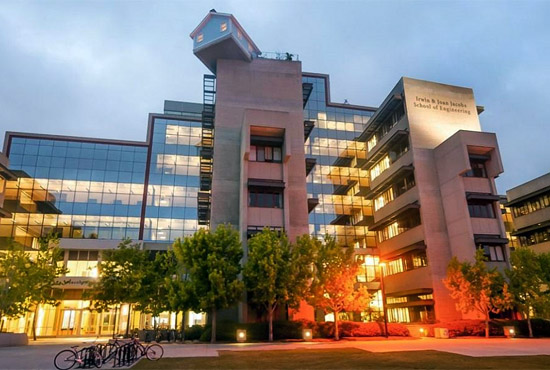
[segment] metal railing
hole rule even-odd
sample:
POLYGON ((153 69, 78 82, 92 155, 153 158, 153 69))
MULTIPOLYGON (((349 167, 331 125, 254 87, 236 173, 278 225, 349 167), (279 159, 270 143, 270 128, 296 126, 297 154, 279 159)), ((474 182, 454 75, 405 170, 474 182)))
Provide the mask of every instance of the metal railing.
POLYGON ((299 61, 299 55, 286 52, 261 52, 257 57, 257 58, 270 59, 278 60, 291 61, 299 61))

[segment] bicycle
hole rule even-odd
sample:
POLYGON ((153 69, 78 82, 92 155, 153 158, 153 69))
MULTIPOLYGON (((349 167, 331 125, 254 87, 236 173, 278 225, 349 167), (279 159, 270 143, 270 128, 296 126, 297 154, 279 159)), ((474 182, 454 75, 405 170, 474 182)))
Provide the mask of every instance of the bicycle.
POLYGON ((124 343, 122 343, 117 339, 113 339, 115 340, 111 340, 107 343, 103 344, 98 344, 97 347, 102 357, 102 363, 104 364, 112 360, 115 360, 119 352, 119 350, 124 343))
POLYGON ((54 366, 60 370, 68 370, 77 364, 81 367, 94 366, 97 368, 101 368, 103 364, 102 356, 97 346, 93 345, 77 350, 78 346, 71 346, 71 349, 66 349, 59 352, 54 359, 54 366))
POLYGON ((163 347, 158 344, 151 344, 144 346, 139 340, 135 338, 131 338, 131 342, 137 355, 137 351, 139 351, 139 357, 135 356, 138 358, 145 356, 148 360, 155 361, 159 360, 163 357, 164 351, 163 347))

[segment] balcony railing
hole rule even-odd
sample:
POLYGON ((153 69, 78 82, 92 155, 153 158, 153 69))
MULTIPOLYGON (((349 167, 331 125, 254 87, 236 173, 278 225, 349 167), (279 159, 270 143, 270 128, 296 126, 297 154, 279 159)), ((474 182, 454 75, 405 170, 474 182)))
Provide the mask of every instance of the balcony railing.
POLYGON ((291 61, 300 61, 299 56, 300 55, 291 53, 285 52, 261 52, 257 57, 257 58, 268 59, 278 60, 291 61))

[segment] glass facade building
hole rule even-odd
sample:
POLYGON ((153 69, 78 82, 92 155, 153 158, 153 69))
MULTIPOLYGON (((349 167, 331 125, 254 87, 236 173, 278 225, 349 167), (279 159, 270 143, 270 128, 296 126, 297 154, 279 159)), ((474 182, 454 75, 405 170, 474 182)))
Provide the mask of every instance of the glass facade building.
POLYGON ((362 134, 375 110, 364 107, 330 103, 329 84, 328 76, 304 73, 303 83, 312 85, 311 93, 304 109, 304 120, 312 122, 314 126, 305 143, 306 158, 315 158, 315 165, 307 178, 307 188, 308 198, 318 199, 318 205, 309 213, 309 226, 311 235, 321 239, 326 235, 334 237, 340 246, 355 248, 355 258, 361 262, 357 282, 366 284, 373 295, 370 310, 361 314, 358 320, 370 321, 379 318, 382 310, 382 302, 379 290, 380 269, 375 233, 368 230, 368 224, 372 223, 372 202, 364 197, 369 185, 368 172, 360 168, 366 157, 366 143, 357 139, 362 134))

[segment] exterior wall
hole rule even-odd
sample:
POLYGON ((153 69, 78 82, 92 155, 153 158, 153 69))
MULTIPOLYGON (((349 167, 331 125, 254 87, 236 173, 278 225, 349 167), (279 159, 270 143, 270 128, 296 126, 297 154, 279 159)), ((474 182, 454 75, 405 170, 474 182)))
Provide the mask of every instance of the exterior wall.
POLYGON ((512 235, 517 239, 517 243, 522 246, 528 246, 538 253, 548 252, 550 249, 550 173, 532 180, 507 191, 507 202, 506 206, 510 209, 512 215, 514 231, 512 235))
POLYGON ((248 157, 249 140, 242 140, 243 133, 249 137, 251 126, 284 129, 284 158, 282 168, 282 179, 285 183, 284 225, 291 240, 308 232, 305 180, 305 159, 303 142, 301 68, 300 62, 293 62, 256 59, 249 63, 232 60, 218 60, 217 76, 216 127, 214 149, 214 168, 212 188, 212 228, 223 222, 228 222, 241 229, 242 234, 246 235, 246 229, 250 223, 238 216, 247 216, 249 212, 244 212, 248 202, 246 181, 264 171, 260 178, 271 179, 278 176, 273 164, 257 163, 244 163, 248 157))

